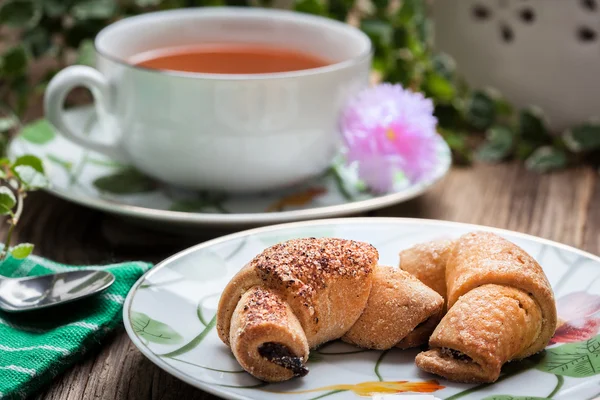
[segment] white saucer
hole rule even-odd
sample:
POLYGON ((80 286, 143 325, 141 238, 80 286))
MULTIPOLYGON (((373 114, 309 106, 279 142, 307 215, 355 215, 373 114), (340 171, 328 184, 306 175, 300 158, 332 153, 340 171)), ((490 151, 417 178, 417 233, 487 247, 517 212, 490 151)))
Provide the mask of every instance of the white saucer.
MULTIPOLYGON (((48 123, 42 120, 26 127, 9 146, 9 157, 16 157, 28 153, 40 157, 48 168, 51 185, 50 192, 65 199, 82 205, 127 217, 154 223, 170 223, 179 225, 232 227, 244 225, 253 226, 320 218, 343 216, 380 208, 411 199, 423 193, 447 173, 451 164, 450 149, 440 136, 438 145, 439 151, 432 173, 417 182, 411 183, 403 176, 398 177, 394 187, 389 193, 378 195, 366 192, 354 169, 345 166, 341 156, 326 174, 294 188, 250 196, 220 194, 205 192, 190 192, 153 181, 127 166, 121 165, 100 154, 87 150, 65 139, 54 131, 48 123)), ((92 136, 106 138, 106 134, 97 123, 92 107, 81 107, 67 112, 67 119, 71 124, 92 136)))

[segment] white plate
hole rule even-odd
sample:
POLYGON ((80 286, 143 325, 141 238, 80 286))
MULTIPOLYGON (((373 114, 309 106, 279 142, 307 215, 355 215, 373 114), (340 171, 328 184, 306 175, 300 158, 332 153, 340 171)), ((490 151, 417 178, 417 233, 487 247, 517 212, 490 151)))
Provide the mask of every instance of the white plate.
MULTIPOLYGON (((79 204, 111 213, 161 224, 168 223, 198 226, 220 226, 261 225, 311 219, 341 216, 375 209, 406 201, 422 194, 447 173, 451 164, 450 150, 442 138, 438 137, 438 152, 431 173, 416 182, 410 182, 401 174, 396 177, 395 185, 389 193, 378 195, 367 192, 357 176, 355 168, 345 167, 341 155, 328 173, 293 188, 251 196, 229 195, 204 192, 190 192, 156 182, 99 154, 87 150, 55 133, 47 123, 42 122, 24 129, 10 145, 9 154, 13 158, 25 154, 33 154, 41 158, 50 171, 51 193, 79 204)), ((72 126, 93 137, 106 140, 110 133, 103 131, 97 122, 92 108, 85 107, 69 111, 65 117, 72 126)))
POLYGON ((407 389, 405 381, 416 384, 418 390, 437 389, 431 394, 441 399, 533 400, 550 397, 557 399, 591 399, 600 393, 600 341, 597 335, 600 324, 600 258, 567 246, 524 234, 472 225, 438 221, 388 218, 353 218, 296 223, 257 229, 222 237, 196 246, 175 255, 156 266, 137 282, 129 294, 124 305, 124 321, 127 332, 134 344, 156 365, 189 384, 227 399, 275 399, 306 400, 326 397, 332 400, 360 398, 359 394, 382 391, 386 387, 393 391, 407 389), (479 229, 493 231, 522 247, 541 263, 553 287, 558 303, 559 317, 571 321, 555 334, 556 343, 550 346, 543 357, 532 357, 525 363, 508 363, 497 383, 490 385, 472 385, 452 383, 420 371, 413 363, 418 350, 363 351, 340 342, 334 342, 312 352, 308 365, 310 371, 307 376, 276 384, 263 384, 241 370, 227 347, 219 340, 213 325, 218 300, 221 292, 232 276, 253 257, 267 247, 290 238, 327 236, 367 241, 379 250, 381 264, 398 265, 398 251, 414 244, 443 237, 455 237, 479 229))

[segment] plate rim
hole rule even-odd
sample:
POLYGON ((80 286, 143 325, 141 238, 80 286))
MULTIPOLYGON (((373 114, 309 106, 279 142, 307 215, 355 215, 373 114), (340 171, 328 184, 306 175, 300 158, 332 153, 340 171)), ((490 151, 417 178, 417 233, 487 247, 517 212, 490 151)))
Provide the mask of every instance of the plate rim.
MULTIPOLYGON (((67 201, 115 215, 151 221, 162 221, 176 224, 231 227, 239 225, 269 225, 318 219, 340 217, 374 210, 401 203, 415 198, 425 193, 447 176, 451 168, 453 160, 450 148, 445 140, 439 135, 436 139, 447 156, 440 159, 439 170, 426 183, 418 184, 398 192, 381 195, 368 199, 334 205, 318 207, 308 209, 273 212, 249 213, 235 213, 227 214, 188 212, 165 210, 126 204, 103 198, 83 195, 75 195, 67 190, 58 190, 51 187, 42 190, 67 201)), ((11 157, 19 153, 16 149, 21 131, 11 139, 7 149, 7 155, 11 157)), ((92 107, 84 106, 73 109, 78 111, 92 107)))
POLYGON ((543 238, 530 234, 484 225, 443 220, 399 217, 347 217, 285 223, 250 229, 221 236, 195 245, 171 255, 158 263, 141 276, 131 288, 123 304, 123 323, 128 336, 134 345, 147 359, 167 373, 196 388, 220 397, 224 399, 245 400, 255 400, 252 398, 230 392, 215 385, 206 383, 199 383, 186 374, 175 369, 157 356, 144 345, 132 329, 129 314, 133 299, 140 285, 149 277, 170 263, 193 252, 235 239, 261 233, 294 228, 318 225, 347 224, 345 223, 360 224, 374 223, 385 224, 392 224, 419 223, 424 225, 453 227, 472 228, 500 234, 509 234, 513 236, 552 246, 575 253, 593 260, 600 264, 600 256, 591 253, 566 244, 543 238))

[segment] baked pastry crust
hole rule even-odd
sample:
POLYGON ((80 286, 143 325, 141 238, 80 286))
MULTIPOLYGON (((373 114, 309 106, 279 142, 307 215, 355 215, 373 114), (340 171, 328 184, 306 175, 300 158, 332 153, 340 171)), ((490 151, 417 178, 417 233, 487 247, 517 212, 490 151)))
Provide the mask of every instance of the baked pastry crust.
POLYGON ((446 278, 445 274, 447 261, 454 245, 456 241, 450 240, 437 240, 430 242, 419 244, 400 252, 400 262, 399 267, 403 270, 411 274, 446 299, 446 278))
POLYGON ((410 274, 400 269, 388 266, 378 266, 375 272, 372 289, 365 310, 357 321, 341 339, 347 342, 364 348, 384 350, 402 343, 403 348, 418 346, 427 342, 430 335, 438 321, 444 302, 442 297, 410 274), (414 331, 418 325, 419 329, 414 331))
POLYGON ((274 381, 280 381, 289 379, 295 376, 303 376, 308 372, 304 366, 308 358, 309 351, 308 344, 300 323, 287 303, 274 291, 260 286, 256 286, 244 293, 233 314, 230 336, 231 349, 241 366, 254 376, 260 379, 274 381), (278 358, 282 361, 276 363, 265 351, 277 352, 282 353, 282 349, 272 347, 280 344, 285 344, 288 354, 278 358))
POLYGON ((492 233, 476 232, 462 236, 456 243, 449 257, 446 269, 448 311, 434 331, 429 342, 431 350, 418 354, 415 363, 423 370, 460 382, 493 382, 498 379, 501 367, 506 362, 527 357, 544 349, 555 331, 557 320, 554 296, 550 285, 540 265, 528 254, 518 246, 492 233))
POLYGON ((264 357, 257 352, 261 345, 273 341, 269 335, 264 336, 262 342, 258 333, 273 330, 275 325, 271 320, 261 320, 259 325, 249 324, 243 307, 255 308, 247 292, 261 288, 266 290, 268 299, 282 309, 283 305, 287 306, 285 315, 276 325, 281 332, 277 334, 281 339, 278 343, 286 348, 296 357, 306 361, 308 354, 306 347, 313 348, 325 342, 339 338, 346 333, 361 315, 367 303, 379 255, 376 249, 367 243, 333 238, 307 238, 288 241, 271 247, 259 254, 237 274, 231 280, 221 295, 217 313, 217 331, 222 341, 230 346, 236 358, 248 372, 265 381, 278 381, 288 379, 293 375, 283 367, 271 368, 255 367, 264 363, 264 357), (242 352, 254 347, 250 358, 242 352), (296 341, 297 335, 304 336, 304 340, 296 341), (303 332, 297 332, 298 325, 303 332), (253 333, 245 332, 251 329, 253 333))

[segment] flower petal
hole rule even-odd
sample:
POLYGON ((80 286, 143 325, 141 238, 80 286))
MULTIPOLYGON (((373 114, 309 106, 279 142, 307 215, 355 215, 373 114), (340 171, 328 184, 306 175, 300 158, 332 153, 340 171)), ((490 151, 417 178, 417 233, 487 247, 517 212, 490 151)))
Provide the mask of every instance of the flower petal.
POLYGON ((367 185, 373 192, 380 193, 385 193, 389 192, 393 185, 393 164, 382 156, 379 157, 375 156, 373 157, 366 158, 359 160, 358 169, 358 175, 367 185))
POLYGON ((444 386, 440 386, 437 381, 431 380, 433 381, 417 382, 402 381, 382 382, 377 381, 371 382, 365 382, 354 385, 354 387, 350 389, 355 393, 361 396, 371 396, 375 394, 390 394, 406 392, 429 393, 445 388, 444 386))
POLYGON ((401 169, 410 180, 418 179, 426 173, 435 165, 437 136, 437 120, 433 114, 434 109, 433 102, 422 94, 407 90, 398 84, 393 85, 386 83, 367 89, 351 100, 343 112, 340 124, 342 133, 349 151, 349 161, 357 161, 361 164, 367 164, 362 169, 363 173, 362 177, 375 191, 385 191, 391 181, 390 162, 377 162, 376 158, 394 158, 400 160, 393 167, 401 169), (380 173, 382 177, 375 177, 380 173))
POLYGON ((599 313, 600 313, 600 296, 595 295, 584 292, 574 292, 557 299, 557 313, 564 321, 572 321, 587 318, 599 313))
POLYGON ((566 323, 558 327, 554 335, 549 344, 562 343, 569 343, 588 340, 598 334, 600 327, 600 319, 585 319, 581 325, 582 320, 575 321, 576 324, 566 323))

